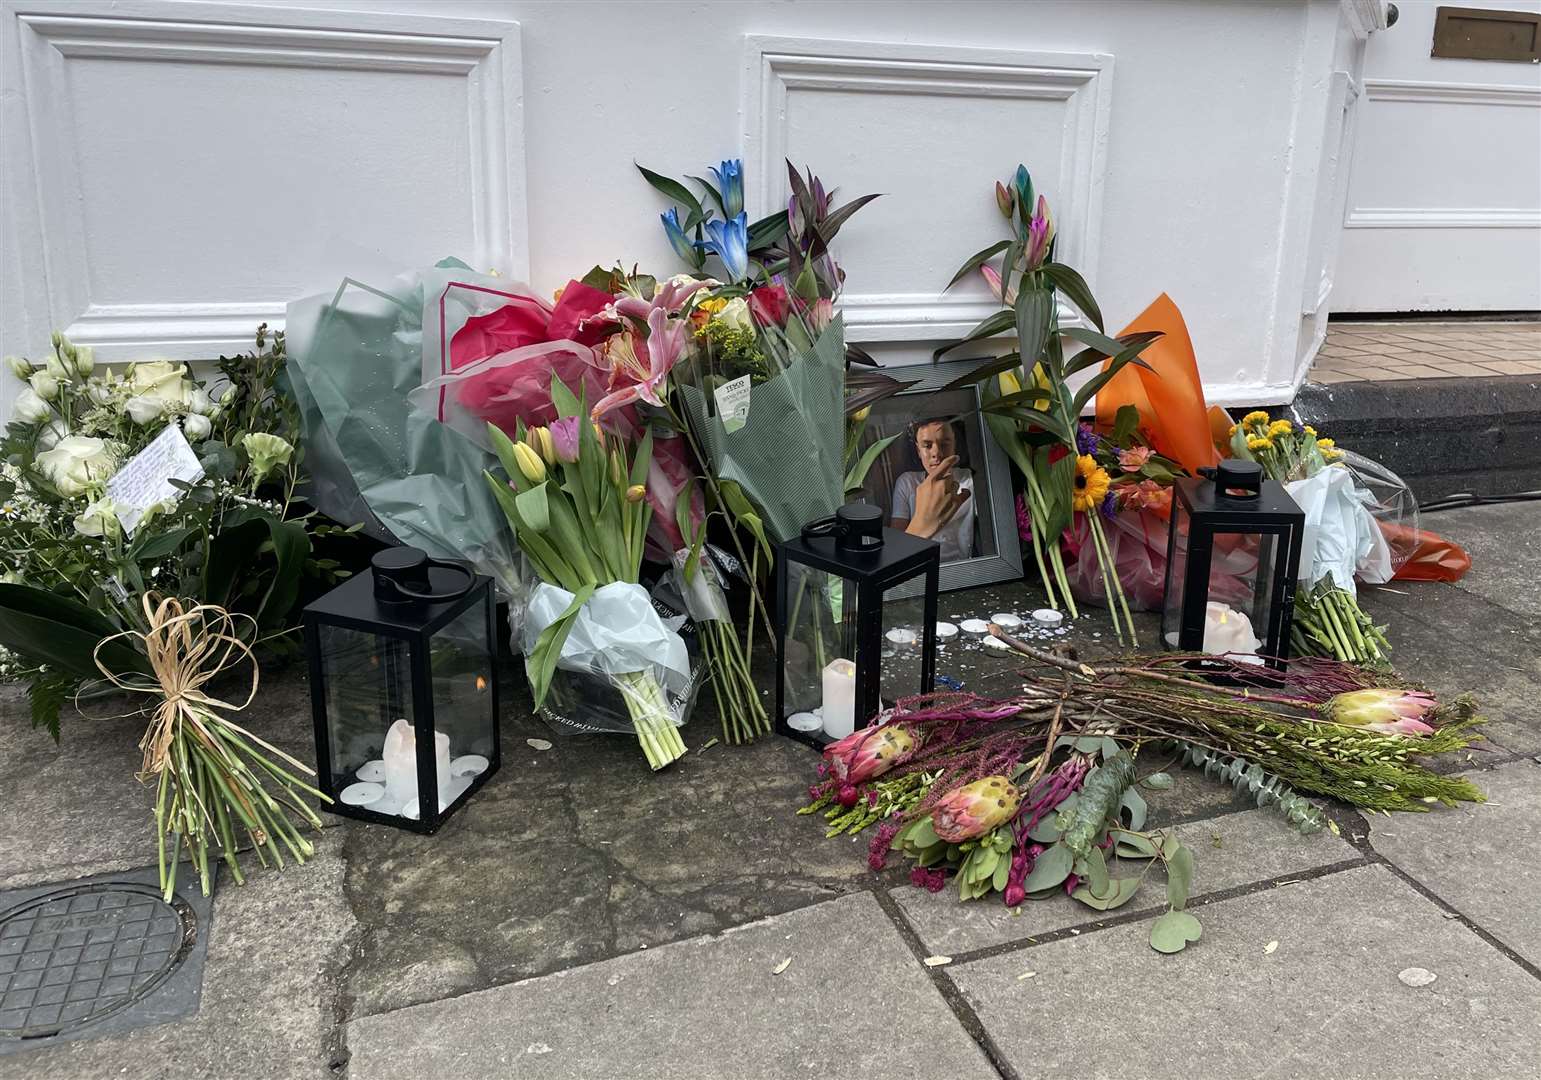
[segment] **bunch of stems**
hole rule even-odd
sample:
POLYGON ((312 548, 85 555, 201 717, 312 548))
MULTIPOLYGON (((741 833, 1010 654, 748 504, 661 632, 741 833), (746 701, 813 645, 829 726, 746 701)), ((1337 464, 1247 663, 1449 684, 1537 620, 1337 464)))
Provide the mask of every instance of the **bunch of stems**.
POLYGON ((1329 578, 1313 590, 1303 590, 1296 596, 1292 629, 1292 648, 1297 655, 1332 657, 1341 661, 1370 665, 1385 665, 1388 661, 1390 646, 1383 632, 1359 606, 1353 594, 1332 584, 1329 578))
POLYGON ((687 752, 674 721, 674 712, 657 680, 646 672, 631 672, 613 676, 624 698, 640 745, 651 768, 657 770, 683 756, 687 752))
POLYGON ((1059 610, 1062 602, 1073 619, 1079 615, 1074 598, 1070 591, 1058 534, 1050 532, 1051 511, 1038 475, 1039 468, 1048 469, 1047 460, 1049 447, 1038 447, 1025 449, 1028 466, 1022 469, 1025 479, 1033 553, 1050 609, 1059 610))
MULTIPOLYGON (((698 639, 709 664, 711 683, 721 722, 724 741, 734 745, 746 743, 770 732, 770 721, 755 685, 744 646, 731 622, 713 619, 698 622, 698 639)), ((753 647, 754 625, 752 618, 747 628, 748 648, 753 647)))
POLYGON ((1138 645, 1137 633, 1122 585, 1117 574, 1103 528, 1100 511, 1094 508, 1085 512, 1104 583, 1104 593, 1116 636, 1120 644, 1138 645), (1125 626, 1128 632, 1128 641, 1125 640, 1125 626), (1120 611, 1124 620, 1120 623, 1120 611))

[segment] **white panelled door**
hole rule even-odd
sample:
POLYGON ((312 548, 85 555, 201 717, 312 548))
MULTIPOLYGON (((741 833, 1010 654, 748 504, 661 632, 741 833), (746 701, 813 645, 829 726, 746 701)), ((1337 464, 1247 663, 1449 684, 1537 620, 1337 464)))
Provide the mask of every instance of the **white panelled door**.
MULTIPOLYGON (((1349 191, 1331 307, 1334 312, 1541 310, 1541 65, 1524 62, 1431 57, 1438 4, 1425 0, 1400 0, 1397 23, 1368 42, 1349 191)), ((1481 0, 1480 8, 1539 12, 1538 0, 1481 0)))

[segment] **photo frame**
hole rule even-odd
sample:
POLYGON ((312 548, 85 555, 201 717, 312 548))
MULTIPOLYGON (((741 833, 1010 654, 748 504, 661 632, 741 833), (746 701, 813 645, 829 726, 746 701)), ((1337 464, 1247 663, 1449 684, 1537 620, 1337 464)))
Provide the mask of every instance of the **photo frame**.
MULTIPOLYGON (((950 437, 939 426, 948 427, 953 450, 960 459, 953 475, 962 474, 971 490, 966 521, 957 520, 936 537, 944 547, 939 582, 940 590, 948 591, 1021 578, 1023 570, 1009 458, 991 436, 982 416, 979 386, 973 383, 945 390, 949 383, 978 366, 978 359, 904 368, 896 373, 917 384, 872 405, 860 445, 863 450, 887 436, 898 436, 871 465, 860 491, 850 498, 882 506, 888 524, 903 521, 916 485, 925 474, 917 444, 916 426, 926 423, 927 454, 939 453, 931 444, 950 437)), ((899 587, 893 595, 904 596, 912 592, 899 587)))

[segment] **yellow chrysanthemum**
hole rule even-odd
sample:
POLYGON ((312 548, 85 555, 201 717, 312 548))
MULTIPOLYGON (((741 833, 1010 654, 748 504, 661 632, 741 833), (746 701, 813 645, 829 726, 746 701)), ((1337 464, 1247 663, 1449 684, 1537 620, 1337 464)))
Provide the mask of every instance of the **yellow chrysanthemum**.
POLYGON ((1330 438, 1319 438, 1317 441, 1318 448, 1325 453, 1332 450, 1335 446, 1335 441, 1330 438))
POLYGON ((1232 424, 1229 428, 1227 434, 1233 437, 1241 426, 1238 424, 1232 424))
POLYGON ((1110 484, 1109 474, 1096 463, 1095 459, 1089 455, 1079 455, 1077 459, 1076 475, 1074 480, 1073 503, 1074 509, 1085 512, 1095 511, 1106 497, 1110 484))
POLYGON ((1253 451, 1258 451, 1271 450, 1274 446, 1272 439, 1266 437, 1250 436, 1247 440, 1247 448, 1253 451))
POLYGON ((697 306, 700 310, 703 310, 713 314, 719 314, 726 306, 728 302, 725 298, 710 298, 700 302, 697 306))
POLYGON ((1267 430, 1269 436, 1275 438, 1290 434, 1294 430, 1291 421, 1282 419, 1272 422, 1269 426, 1267 430))
POLYGON ((1318 435, 1316 431, 1311 425, 1305 425, 1302 430, 1304 435, 1314 438, 1318 435))
POLYGON ((1242 424, 1248 426, 1259 426, 1268 424, 1270 418, 1268 413, 1264 411, 1254 411, 1247 414, 1243 417, 1242 424))

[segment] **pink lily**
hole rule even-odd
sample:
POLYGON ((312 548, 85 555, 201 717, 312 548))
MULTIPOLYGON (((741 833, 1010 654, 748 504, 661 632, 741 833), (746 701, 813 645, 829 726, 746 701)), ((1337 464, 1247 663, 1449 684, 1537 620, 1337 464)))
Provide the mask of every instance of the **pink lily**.
POLYGON ((1046 260, 1049 248, 1054 236, 1055 230, 1046 199, 1040 194, 1037 204, 1037 208, 1028 228, 1028 243, 1026 255, 1028 269, 1038 269, 1046 260))
POLYGON ((1000 272, 988 263, 980 266, 981 272, 995 297, 1008 305, 1014 305, 1016 297, 1017 289, 1013 286, 1004 296, 1002 290, 1002 281, 1000 272))
POLYGON ((594 404, 591 415, 596 420, 612 410, 641 400, 658 407, 665 405, 657 390, 682 354, 686 343, 686 329, 683 321, 670 319, 667 310, 656 306, 647 315, 648 335, 644 340, 634 330, 609 338, 605 353, 611 364, 611 385, 625 383, 594 404))

